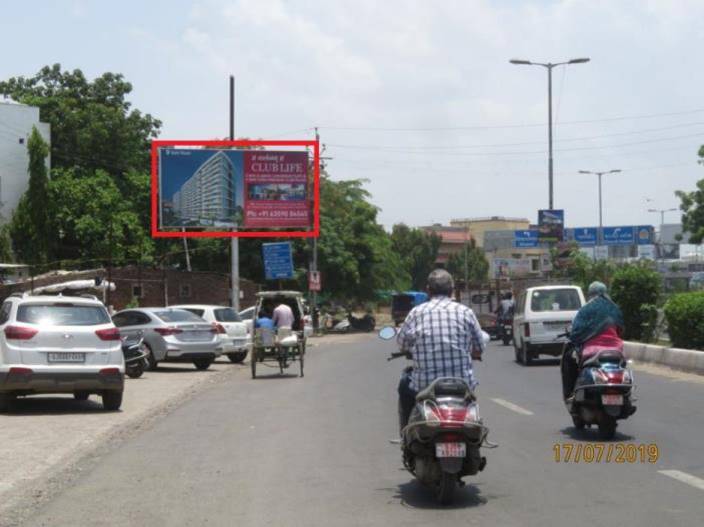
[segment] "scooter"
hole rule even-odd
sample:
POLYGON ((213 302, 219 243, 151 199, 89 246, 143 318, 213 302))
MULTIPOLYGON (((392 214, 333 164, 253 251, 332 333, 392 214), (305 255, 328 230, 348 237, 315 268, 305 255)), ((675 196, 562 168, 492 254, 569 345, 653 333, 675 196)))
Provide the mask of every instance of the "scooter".
MULTIPOLYGON (((499 446, 486 441, 489 431, 480 416, 476 397, 469 385, 463 379, 446 377, 437 379, 417 395, 416 404, 410 415, 408 423, 401 432, 401 445, 404 467, 423 484, 432 489, 438 502, 444 505, 452 502, 456 488, 465 486, 462 477, 474 475, 484 470, 487 461, 480 451, 481 447, 492 448, 499 446)), ((395 328, 385 327, 378 335, 385 340, 391 340, 396 334, 395 328)), ((406 353, 392 353, 388 360, 403 357, 409 358, 406 353)), ((404 375, 409 375, 413 372, 411 367, 404 369, 404 375)))
POLYGON ((364 316, 360 318, 355 317, 353 313, 349 312, 347 318, 351 328, 354 330, 361 331, 370 332, 374 331, 376 324, 375 318, 371 314, 367 313, 364 316))
POLYGON ((138 378, 142 376, 147 366, 146 358, 147 352, 142 336, 140 334, 136 339, 133 335, 122 336, 122 347, 125 363, 125 373, 131 378, 138 378))
MULTIPOLYGON (((600 350, 581 362, 573 396, 564 401, 576 429, 581 430, 592 425, 598 426, 600 439, 611 440, 615 434, 618 420, 626 419, 635 413, 636 408, 632 403, 636 400, 633 395, 635 388, 633 373, 621 350, 600 350)), ((566 346, 573 345, 567 342, 566 346)))
POLYGON ((504 346, 508 346, 513 339, 513 323, 512 319, 505 319, 497 318, 496 324, 497 326, 497 332, 504 346))

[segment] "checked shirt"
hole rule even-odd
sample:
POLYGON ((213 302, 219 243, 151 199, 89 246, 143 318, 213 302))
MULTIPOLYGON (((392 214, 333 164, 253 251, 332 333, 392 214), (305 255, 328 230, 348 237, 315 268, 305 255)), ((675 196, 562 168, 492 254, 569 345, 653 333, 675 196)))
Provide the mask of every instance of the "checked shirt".
POLYGON ((438 296, 414 308, 409 314, 399 332, 397 340, 401 350, 410 352, 413 358, 414 368, 411 380, 411 388, 417 391, 422 390, 439 377, 456 377, 464 379, 473 389, 478 384, 474 379, 470 354, 472 349, 483 352, 484 348, 480 325, 471 309, 444 296, 438 296))

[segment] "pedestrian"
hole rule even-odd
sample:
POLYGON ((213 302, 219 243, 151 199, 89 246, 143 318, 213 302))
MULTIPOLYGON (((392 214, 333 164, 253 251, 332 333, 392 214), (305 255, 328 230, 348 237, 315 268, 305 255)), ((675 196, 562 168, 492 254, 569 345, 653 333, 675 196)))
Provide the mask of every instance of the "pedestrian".
POLYGON ((295 321, 294 313, 290 306, 282 302, 274 309, 273 314, 273 320, 274 324, 277 329, 285 328, 292 329, 295 321))

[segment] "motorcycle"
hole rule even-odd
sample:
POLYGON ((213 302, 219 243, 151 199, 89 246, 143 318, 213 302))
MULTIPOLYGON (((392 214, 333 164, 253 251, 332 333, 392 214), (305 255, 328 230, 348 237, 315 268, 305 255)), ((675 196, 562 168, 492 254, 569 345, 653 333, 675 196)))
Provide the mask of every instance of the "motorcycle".
POLYGON ((147 350, 141 335, 136 336, 130 335, 122 337, 122 350, 125 362, 125 373, 131 378, 138 378, 142 376, 147 366, 147 350))
MULTIPOLYGON (((636 400, 633 395, 635 388, 633 373, 620 349, 603 349, 581 361, 573 397, 564 401, 576 429, 581 430, 592 425, 598 426, 600 439, 611 440, 615 434, 618 420, 626 419, 635 413, 636 408, 632 403, 636 400)), ((558 337, 570 336, 568 332, 558 337)), ((565 346, 573 346, 570 342, 565 346)))
POLYGON ((370 314, 366 314, 360 318, 356 317, 353 313, 349 312, 346 318, 338 322, 332 327, 331 332, 340 333, 346 333, 352 331, 359 331, 370 332, 374 331, 376 324, 375 318, 370 314))
MULTIPOLYGON (((487 439, 489 431, 480 416, 476 396, 468 384, 461 378, 444 377, 437 379, 417 395, 416 404, 410 415, 408 423, 401 432, 401 447, 404 467, 423 484, 433 489, 436 499, 442 504, 451 504, 456 488, 466 485, 461 478, 482 472, 486 465, 486 457, 481 455, 480 448, 494 448, 499 445, 489 443, 487 439)), ((386 340, 393 339, 396 333, 394 328, 388 327, 381 330, 379 336, 386 340)), ((391 353, 389 360, 402 357, 411 358, 405 353, 391 353)), ((404 375, 409 375, 413 372, 411 367, 404 369, 404 375)), ((402 411, 399 403, 399 413, 402 411)))
POLYGON ((497 333, 502 341, 504 346, 508 346, 513 339, 513 320, 508 318, 505 319, 497 318, 496 324, 497 328, 497 333))

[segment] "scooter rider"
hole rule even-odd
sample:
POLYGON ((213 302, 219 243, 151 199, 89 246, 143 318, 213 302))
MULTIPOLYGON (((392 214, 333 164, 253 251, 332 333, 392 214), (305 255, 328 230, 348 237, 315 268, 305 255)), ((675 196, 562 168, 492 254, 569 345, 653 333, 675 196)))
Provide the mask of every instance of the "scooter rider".
POLYGON ((451 297, 454 287, 454 282, 451 275, 443 269, 437 269, 430 273, 426 286, 431 300, 416 307, 409 313, 398 334, 397 341, 401 350, 411 354, 413 362, 412 372, 405 370, 398 387, 400 410, 399 418, 401 430, 405 427, 415 404, 415 396, 439 377, 454 377, 464 379, 472 389, 478 384, 473 376, 472 359, 480 360, 485 347, 480 326, 472 310, 468 307, 454 301, 451 297))
POLYGON ((608 297, 606 285, 597 281, 591 284, 588 289, 588 296, 589 300, 578 312, 573 322, 570 337, 571 346, 566 346, 563 354, 561 371, 562 377, 563 397, 566 401, 572 396, 579 373, 579 364, 582 358, 582 349, 586 346, 597 346, 603 348, 622 349, 623 345, 621 338, 624 328, 624 319, 620 308, 608 297))
POLYGON ((509 320, 513 317, 514 309, 514 303, 513 296, 511 292, 507 292, 503 297, 498 306, 496 313, 498 317, 499 321, 504 321, 509 320))

